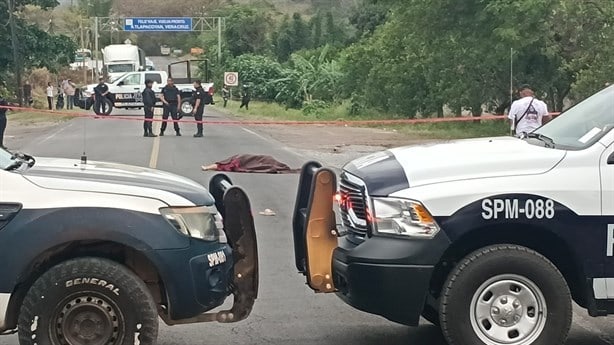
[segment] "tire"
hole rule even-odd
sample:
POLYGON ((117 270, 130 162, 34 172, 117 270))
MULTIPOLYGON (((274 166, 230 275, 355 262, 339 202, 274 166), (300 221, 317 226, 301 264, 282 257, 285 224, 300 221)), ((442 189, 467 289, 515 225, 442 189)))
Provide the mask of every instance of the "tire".
POLYGON ((562 275, 553 263, 540 254, 525 247, 514 245, 496 245, 483 248, 469 255, 461 261, 449 276, 443 288, 440 304, 440 317, 443 334, 450 345, 503 345, 552 345, 563 344, 568 334, 572 319, 572 307, 569 289, 562 275))
POLYGON ((158 316, 153 298, 146 286, 136 275, 122 265, 106 259, 96 258, 79 258, 70 260, 53 267, 38 278, 27 293, 21 307, 18 322, 19 344, 24 345, 46 344, 55 345, 76 345, 97 344, 134 345, 136 336, 142 345, 155 345, 158 331, 158 316))
POLYGON ((110 115, 113 110, 114 105, 112 101, 110 99, 106 98, 105 99, 106 106, 105 108, 105 112, 103 113, 100 112, 99 109, 96 109, 95 104, 92 106, 94 111, 97 115, 103 115, 107 116, 110 115))
POLYGON ((185 116, 192 116, 192 112, 194 108, 192 103, 192 99, 191 97, 181 98, 181 103, 179 109, 179 111, 180 115, 185 116))

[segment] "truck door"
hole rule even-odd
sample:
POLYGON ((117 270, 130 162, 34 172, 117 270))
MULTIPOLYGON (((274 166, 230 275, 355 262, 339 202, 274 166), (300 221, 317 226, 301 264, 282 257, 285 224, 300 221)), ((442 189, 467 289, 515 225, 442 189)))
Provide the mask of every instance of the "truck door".
MULTIPOLYGON (((602 217, 603 221, 599 223, 603 230, 600 233, 604 235, 603 242, 605 245, 602 254, 604 258, 604 278, 593 279, 593 287, 596 299, 601 300, 614 300, 614 143, 610 142, 609 146, 605 150, 602 155, 600 161, 602 204, 602 217)), ((614 133, 605 136, 610 138, 614 137, 614 133)), ((614 312, 614 309, 609 311, 614 312)))
POLYGON ((144 87, 144 80, 142 80, 142 73, 130 73, 123 77, 117 84, 116 92, 113 92, 115 97, 115 106, 120 106, 124 105, 135 106, 142 105, 142 97, 141 92, 144 87))
POLYGON ((332 260, 333 252, 337 245, 336 218, 333 209, 334 198, 337 188, 335 173, 330 169, 322 168, 320 164, 315 162, 309 162, 304 165, 302 169, 293 220, 293 229, 296 265, 297 269, 306 276, 308 285, 317 292, 332 292, 336 291, 333 281, 332 268, 332 260))

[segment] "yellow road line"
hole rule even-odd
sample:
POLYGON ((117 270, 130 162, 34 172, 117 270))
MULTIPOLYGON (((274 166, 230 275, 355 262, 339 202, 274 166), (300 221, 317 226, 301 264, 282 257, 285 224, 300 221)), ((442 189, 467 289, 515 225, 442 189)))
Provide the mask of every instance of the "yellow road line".
MULTIPOLYGON (((149 167, 155 169, 157 166, 160 144, 160 137, 154 137, 153 140, 153 144, 150 158, 149 167)), ((161 122, 153 122, 153 132, 158 134, 160 130, 161 122)), ((161 118, 161 109, 157 107, 154 111, 154 118, 161 118)))

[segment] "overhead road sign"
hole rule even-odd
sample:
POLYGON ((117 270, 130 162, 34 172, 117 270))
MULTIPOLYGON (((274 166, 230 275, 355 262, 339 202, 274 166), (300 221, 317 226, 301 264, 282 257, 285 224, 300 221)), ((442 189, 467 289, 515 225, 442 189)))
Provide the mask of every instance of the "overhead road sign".
POLYGON ((192 31, 193 28, 192 23, 192 18, 188 17, 159 17, 161 18, 151 17, 148 18, 144 17, 142 18, 125 18, 124 25, 124 31, 140 31, 163 32, 192 31))

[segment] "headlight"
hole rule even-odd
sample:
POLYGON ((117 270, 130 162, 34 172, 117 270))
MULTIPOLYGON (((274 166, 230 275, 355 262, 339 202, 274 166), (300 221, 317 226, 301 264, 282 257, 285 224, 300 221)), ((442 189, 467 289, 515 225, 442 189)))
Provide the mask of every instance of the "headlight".
POLYGON ((166 208, 159 209, 162 215, 176 230, 185 235, 207 241, 218 241, 222 243, 226 243, 226 237, 223 228, 222 219, 214 205, 205 207, 188 207, 166 208))
POLYGON ((373 198, 375 230, 381 234, 399 235, 417 238, 433 238, 440 229, 428 210, 420 203, 415 201, 397 198, 373 198))

